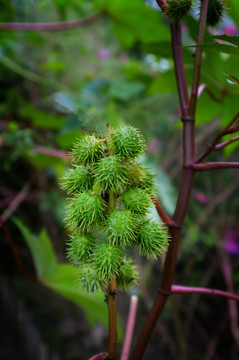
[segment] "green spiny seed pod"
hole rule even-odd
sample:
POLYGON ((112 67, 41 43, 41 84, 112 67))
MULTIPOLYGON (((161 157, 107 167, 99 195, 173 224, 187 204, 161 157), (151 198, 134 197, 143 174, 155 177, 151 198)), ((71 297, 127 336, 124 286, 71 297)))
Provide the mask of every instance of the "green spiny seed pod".
POLYGON ((133 212, 134 213, 141 215, 146 215, 149 210, 149 209, 153 204, 150 195, 143 190, 135 187, 136 188, 130 188, 130 190, 124 193, 121 198, 125 208, 133 212))
POLYGON ((77 141, 74 145, 73 151, 72 152, 74 156, 74 157, 73 161, 77 164, 86 165, 91 164, 97 161, 104 156, 104 142, 100 139, 97 138, 93 135, 87 135, 82 138, 77 140, 77 141))
POLYGON ((85 234, 80 234, 80 233, 73 236, 72 236, 68 249, 68 256, 72 263, 76 264, 76 265, 80 263, 81 261, 85 261, 89 260, 91 256, 95 246, 95 240, 92 236, 85 234))
POLYGON ((156 175, 151 173, 151 170, 147 167, 143 166, 139 161, 129 160, 126 164, 127 177, 129 182, 129 186, 138 187, 139 187, 147 191, 149 190, 152 191, 155 189, 155 177, 156 175))
POLYGON ((208 25, 213 27, 214 26, 218 25, 222 19, 225 10, 224 5, 222 0, 210 0, 208 5, 207 22, 208 25))
POLYGON ((151 192, 156 190, 155 177, 157 176, 154 174, 152 174, 150 169, 146 167, 142 166, 142 170, 144 170, 145 174, 145 175, 142 179, 139 185, 139 187, 140 187, 146 191, 150 191, 151 192))
POLYGON ((138 161, 130 160, 126 162, 126 166, 127 176, 129 182, 129 186, 138 186, 142 181, 142 179, 144 179, 146 175, 144 170, 142 168, 142 164, 138 161))
POLYGON ((93 265, 94 264, 87 264, 87 263, 80 266, 78 275, 79 277, 79 284, 81 285, 85 292, 91 292, 100 291, 102 287, 103 287, 105 283, 103 279, 98 275, 93 265))
POLYGON ((74 168, 69 170, 67 175, 65 176, 63 180, 62 187, 64 190, 67 190, 68 194, 72 194, 80 192, 91 189, 93 182, 89 171, 83 166, 75 166, 74 168))
POLYGON ((101 277, 105 279, 109 279, 118 275, 120 268, 121 261, 122 257, 122 253, 120 247, 109 244, 106 242, 104 242, 98 246, 95 251, 92 257, 94 260, 94 264, 97 274, 101 277))
POLYGON ((115 156, 110 156, 102 159, 96 164, 94 170, 95 184, 99 186, 102 192, 109 190, 114 191, 119 191, 127 184, 126 171, 125 166, 120 158, 114 155, 115 156))
POLYGON ((88 191, 89 192, 83 192, 75 196, 68 207, 67 215, 65 220, 69 229, 72 231, 76 231, 77 229, 82 232, 89 232, 93 226, 97 224, 104 219, 104 212, 105 204, 103 200, 93 192, 92 193, 88 191))
POLYGON ((138 227, 137 220, 134 214, 129 210, 113 210, 110 214, 107 220, 106 226, 104 230, 108 236, 109 240, 111 244, 124 246, 132 243, 136 240, 138 231, 138 227))
POLYGON ((115 131, 111 134, 110 142, 113 146, 115 154, 127 159, 135 157, 145 152, 145 144, 144 139, 138 130, 129 125, 121 128, 115 131))
POLYGON ((123 258, 122 264, 121 264, 119 276, 117 278, 117 286, 127 289, 132 286, 136 285, 139 278, 139 274, 138 273, 137 268, 133 263, 132 259, 123 258))
POLYGON ((171 21, 179 21, 188 14, 189 10, 191 9, 192 1, 190 0, 167 0, 168 6, 166 12, 171 21))
POLYGON ((158 255, 159 255, 164 251, 165 251, 168 244, 168 234, 165 228, 164 227, 160 227, 158 223, 151 220, 147 220, 147 221, 143 223, 141 227, 139 232, 140 248, 140 252, 141 254, 145 254, 147 257, 151 256, 156 259, 158 255))

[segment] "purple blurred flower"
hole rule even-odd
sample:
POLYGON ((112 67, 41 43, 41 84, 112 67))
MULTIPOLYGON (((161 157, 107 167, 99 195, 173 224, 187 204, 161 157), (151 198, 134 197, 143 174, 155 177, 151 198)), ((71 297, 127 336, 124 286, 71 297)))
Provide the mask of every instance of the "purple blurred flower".
POLYGON ((195 199, 199 202, 203 204, 207 204, 209 199, 208 198, 206 195, 200 192, 195 192, 193 195, 195 199))
POLYGON ((228 229, 225 233, 224 238, 225 244, 224 242, 224 247, 226 251, 230 254, 239 254, 239 235, 238 231, 232 230, 233 229, 228 229))
POLYGON ((102 60, 109 58, 111 56, 111 52, 110 49, 104 48, 101 49, 96 52, 97 57, 102 60))
POLYGON ((225 34, 231 36, 236 35, 238 33, 238 29, 236 25, 232 24, 225 26, 224 31, 225 34))

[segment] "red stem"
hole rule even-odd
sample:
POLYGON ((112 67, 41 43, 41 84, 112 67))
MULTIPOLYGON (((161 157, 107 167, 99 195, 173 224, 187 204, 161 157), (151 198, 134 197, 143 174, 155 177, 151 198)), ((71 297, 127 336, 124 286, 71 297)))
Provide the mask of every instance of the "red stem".
POLYGON ((175 71, 177 83, 181 112, 183 116, 186 116, 188 110, 189 102, 188 92, 184 64, 182 46, 182 35, 181 24, 177 22, 175 23, 170 23, 171 31, 172 45, 172 49, 175 67, 175 71))
POLYGON ((138 297, 136 296, 131 296, 130 310, 129 311, 128 320, 126 328, 125 338, 123 347, 120 360, 128 360, 128 356, 129 357, 132 340, 134 329, 135 324, 136 316, 138 301, 138 297))
MULTIPOLYGON (((174 224, 169 230, 171 241, 169 245, 165 260, 160 290, 149 313, 136 345, 132 356, 132 360, 140 360, 142 357, 147 344, 159 316, 170 294, 171 288, 174 278, 177 263, 178 249, 181 232, 181 228, 183 224, 186 214, 191 193, 194 175, 193 162, 194 164, 194 150, 195 142, 194 131, 195 123, 194 119, 195 115, 197 100, 197 94, 199 82, 202 56, 202 51, 196 51, 195 58, 194 74, 190 104, 189 103, 186 78, 185 73, 182 49, 181 30, 181 26, 179 23, 171 24, 173 54, 175 66, 175 70, 179 96, 183 125, 183 167, 181 180, 176 208, 172 219, 174 224)), ((201 11, 199 23, 199 29, 198 44, 203 43, 203 37, 205 32, 207 11, 209 0, 201 0, 201 11)))
POLYGON ((227 169, 235 168, 239 168, 239 162, 206 162, 208 163, 198 164, 193 164, 193 169, 196 171, 204 171, 220 169, 224 169, 229 168, 227 169))
POLYGON ((153 201, 155 205, 155 207, 160 217, 165 224, 166 225, 169 227, 173 225, 173 221, 172 220, 164 211, 157 199, 153 194, 152 197, 151 195, 153 201))
POLYGON ((101 354, 97 354, 90 358, 89 360, 106 360, 107 359, 107 355, 103 353, 99 353, 101 354))
POLYGON ((102 17, 102 13, 98 13, 88 18, 71 21, 63 22, 36 23, 20 23, 16 22, 8 23, 0 23, 0 30, 12 30, 17 31, 15 30, 24 31, 55 31, 71 29, 91 24, 95 22, 101 18, 102 17))
POLYGON ((113 360, 114 359, 115 359, 116 346, 117 342, 117 321, 116 300, 116 279, 112 278, 110 281, 108 289, 108 322, 109 320, 108 327, 108 343, 107 350, 108 358, 113 360))
POLYGON ((219 132, 208 146, 206 150, 196 159, 195 158, 195 163, 199 163, 200 162, 206 157, 214 150, 215 150, 216 145, 221 138, 226 134, 228 134, 230 130, 232 125, 237 121, 239 117, 239 113, 237 113, 229 123, 219 132))
POLYGON ((220 143, 216 145, 215 145, 214 149, 217 151, 218 150, 220 150, 232 143, 238 140, 239 140, 239 136, 235 136, 235 137, 224 142, 220 143))
POLYGON ((45 155, 68 160, 71 160, 72 155, 68 153, 61 150, 56 149, 48 148, 41 146, 35 146, 34 151, 37 153, 43 154, 45 155))
POLYGON ((216 289, 212 289, 200 287, 192 287, 177 285, 172 285, 171 289, 171 293, 174 294, 194 294, 192 293, 199 294, 203 294, 214 295, 223 297, 234 300, 239 302, 239 295, 237 295, 233 293, 225 291, 218 290, 216 289))

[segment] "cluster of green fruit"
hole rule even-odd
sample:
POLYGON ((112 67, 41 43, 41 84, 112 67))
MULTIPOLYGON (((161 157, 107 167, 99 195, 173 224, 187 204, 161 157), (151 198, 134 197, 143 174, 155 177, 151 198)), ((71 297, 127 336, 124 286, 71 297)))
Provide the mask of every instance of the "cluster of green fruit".
POLYGON ((71 234, 68 252, 69 258, 79 269, 79 282, 86 291, 95 291, 103 288, 109 283, 110 279, 115 278, 118 286, 126 288, 134 284, 138 278, 137 270, 131 258, 124 253, 128 246, 139 246, 140 253, 155 258, 167 249, 168 235, 166 229, 147 217, 153 204, 151 197, 154 177, 140 161, 138 156, 145 152, 145 142, 139 131, 129 125, 113 131, 109 130, 107 138, 97 137, 93 135, 87 135, 76 142, 73 149, 73 166, 64 179, 62 186, 70 196, 70 201, 66 213, 66 224, 71 234))
MULTIPOLYGON (((192 0, 167 0, 167 4, 166 13, 172 22, 173 21, 179 21, 188 14, 192 7, 192 0)), ((216 26, 221 22, 225 12, 225 8, 222 0, 209 0, 207 18, 207 24, 212 27, 216 26)))

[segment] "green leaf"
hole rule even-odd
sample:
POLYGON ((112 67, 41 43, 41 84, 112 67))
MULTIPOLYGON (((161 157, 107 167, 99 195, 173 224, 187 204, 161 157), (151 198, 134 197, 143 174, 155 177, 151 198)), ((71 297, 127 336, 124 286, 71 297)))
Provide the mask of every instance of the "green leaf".
MULTIPOLYGON (((215 39, 221 40, 227 42, 231 44, 233 44, 238 47, 239 45, 239 36, 231 36, 225 34, 221 35, 216 35, 210 38, 215 39)), ((207 40, 206 38, 205 40, 207 40)))
POLYGON ((99 322, 106 326, 107 326, 107 308, 104 301, 104 293, 93 293, 95 294, 86 293, 80 287, 78 283, 77 274, 77 269, 73 266, 69 264, 58 264, 54 270, 55 271, 50 272, 44 282, 46 285, 58 293, 69 299, 83 308, 88 321, 92 326, 95 322, 99 322))
POLYGON ((114 98, 119 99, 117 100, 127 101, 135 97, 141 93, 145 90, 145 84, 139 81, 114 80, 112 83, 109 90, 109 95, 114 98))
POLYGON ((152 161, 149 156, 144 155, 142 158, 144 165, 150 168, 153 174, 157 174, 155 179, 156 183, 156 185, 158 185, 157 197, 159 198, 162 205, 166 212, 170 215, 172 215, 174 211, 176 202, 177 194, 176 190, 171 180, 165 172, 161 169, 156 166, 155 162, 152 161))
POLYGON ((125 46, 130 46, 136 41, 141 41, 146 43, 161 40, 165 41, 170 39, 169 32, 167 28, 163 23, 161 19, 163 15, 159 12, 153 9, 147 5, 141 0, 113 0, 106 2, 106 9, 112 20, 116 34, 125 46))
POLYGON ((21 115, 26 118, 39 128, 48 129, 60 129, 64 126, 65 122, 65 118, 58 116, 54 116, 48 112, 39 110, 32 105, 30 104, 24 104, 26 105, 22 107, 21 111, 21 115))
POLYGON ((228 0, 226 6, 227 4, 227 8, 230 9, 229 16, 232 18, 236 25, 239 25, 239 5, 238 0, 228 0))
POLYGON ((196 47, 200 47, 204 49, 208 49, 214 51, 223 53, 231 55, 237 57, 239 57, 239 51, 238 47, 239 43, 239 36, 218 35, 214 36, 205 38, 205 43, 202 45, 194 46, 196 47), (216 39, 225 41, 229 43, 229 44, 215 42, 216 39))
POLYGON ((93 324, 100 321, 103 325, 107 326, 107 308, 104 302, 104 293, 88 294, 84 294, 84 293, 77 283, 77 269, 73 266, 69 264, 60 264, 58 263, 48 235, 46 230, 42 230, 39 236, 34 235, 20 220, 15 218, 14 221, 26 242, 32 254, 39 280, 41 280, 43 284, 74 302, 82 307, 90 324, 93 324))
POLYGON ((176 82, 173 69, 170 69, 169 71, 160 74, 153 80, 149 89, 149 93, 157 93, 166 94, 174 92, 176 92, 177 88, 176 82))
POLYGON ((37 273, 39 278, 44 282, 45 278, 47 278, 48 274, 56 268, 57 264, 57 260, 48 236, 48 235, 44 229, 38 237, 31 233, 31 232, 20 220, 15 218, 14 221, 19 229, 27 244, 30 249, 36 268, 37 273))

